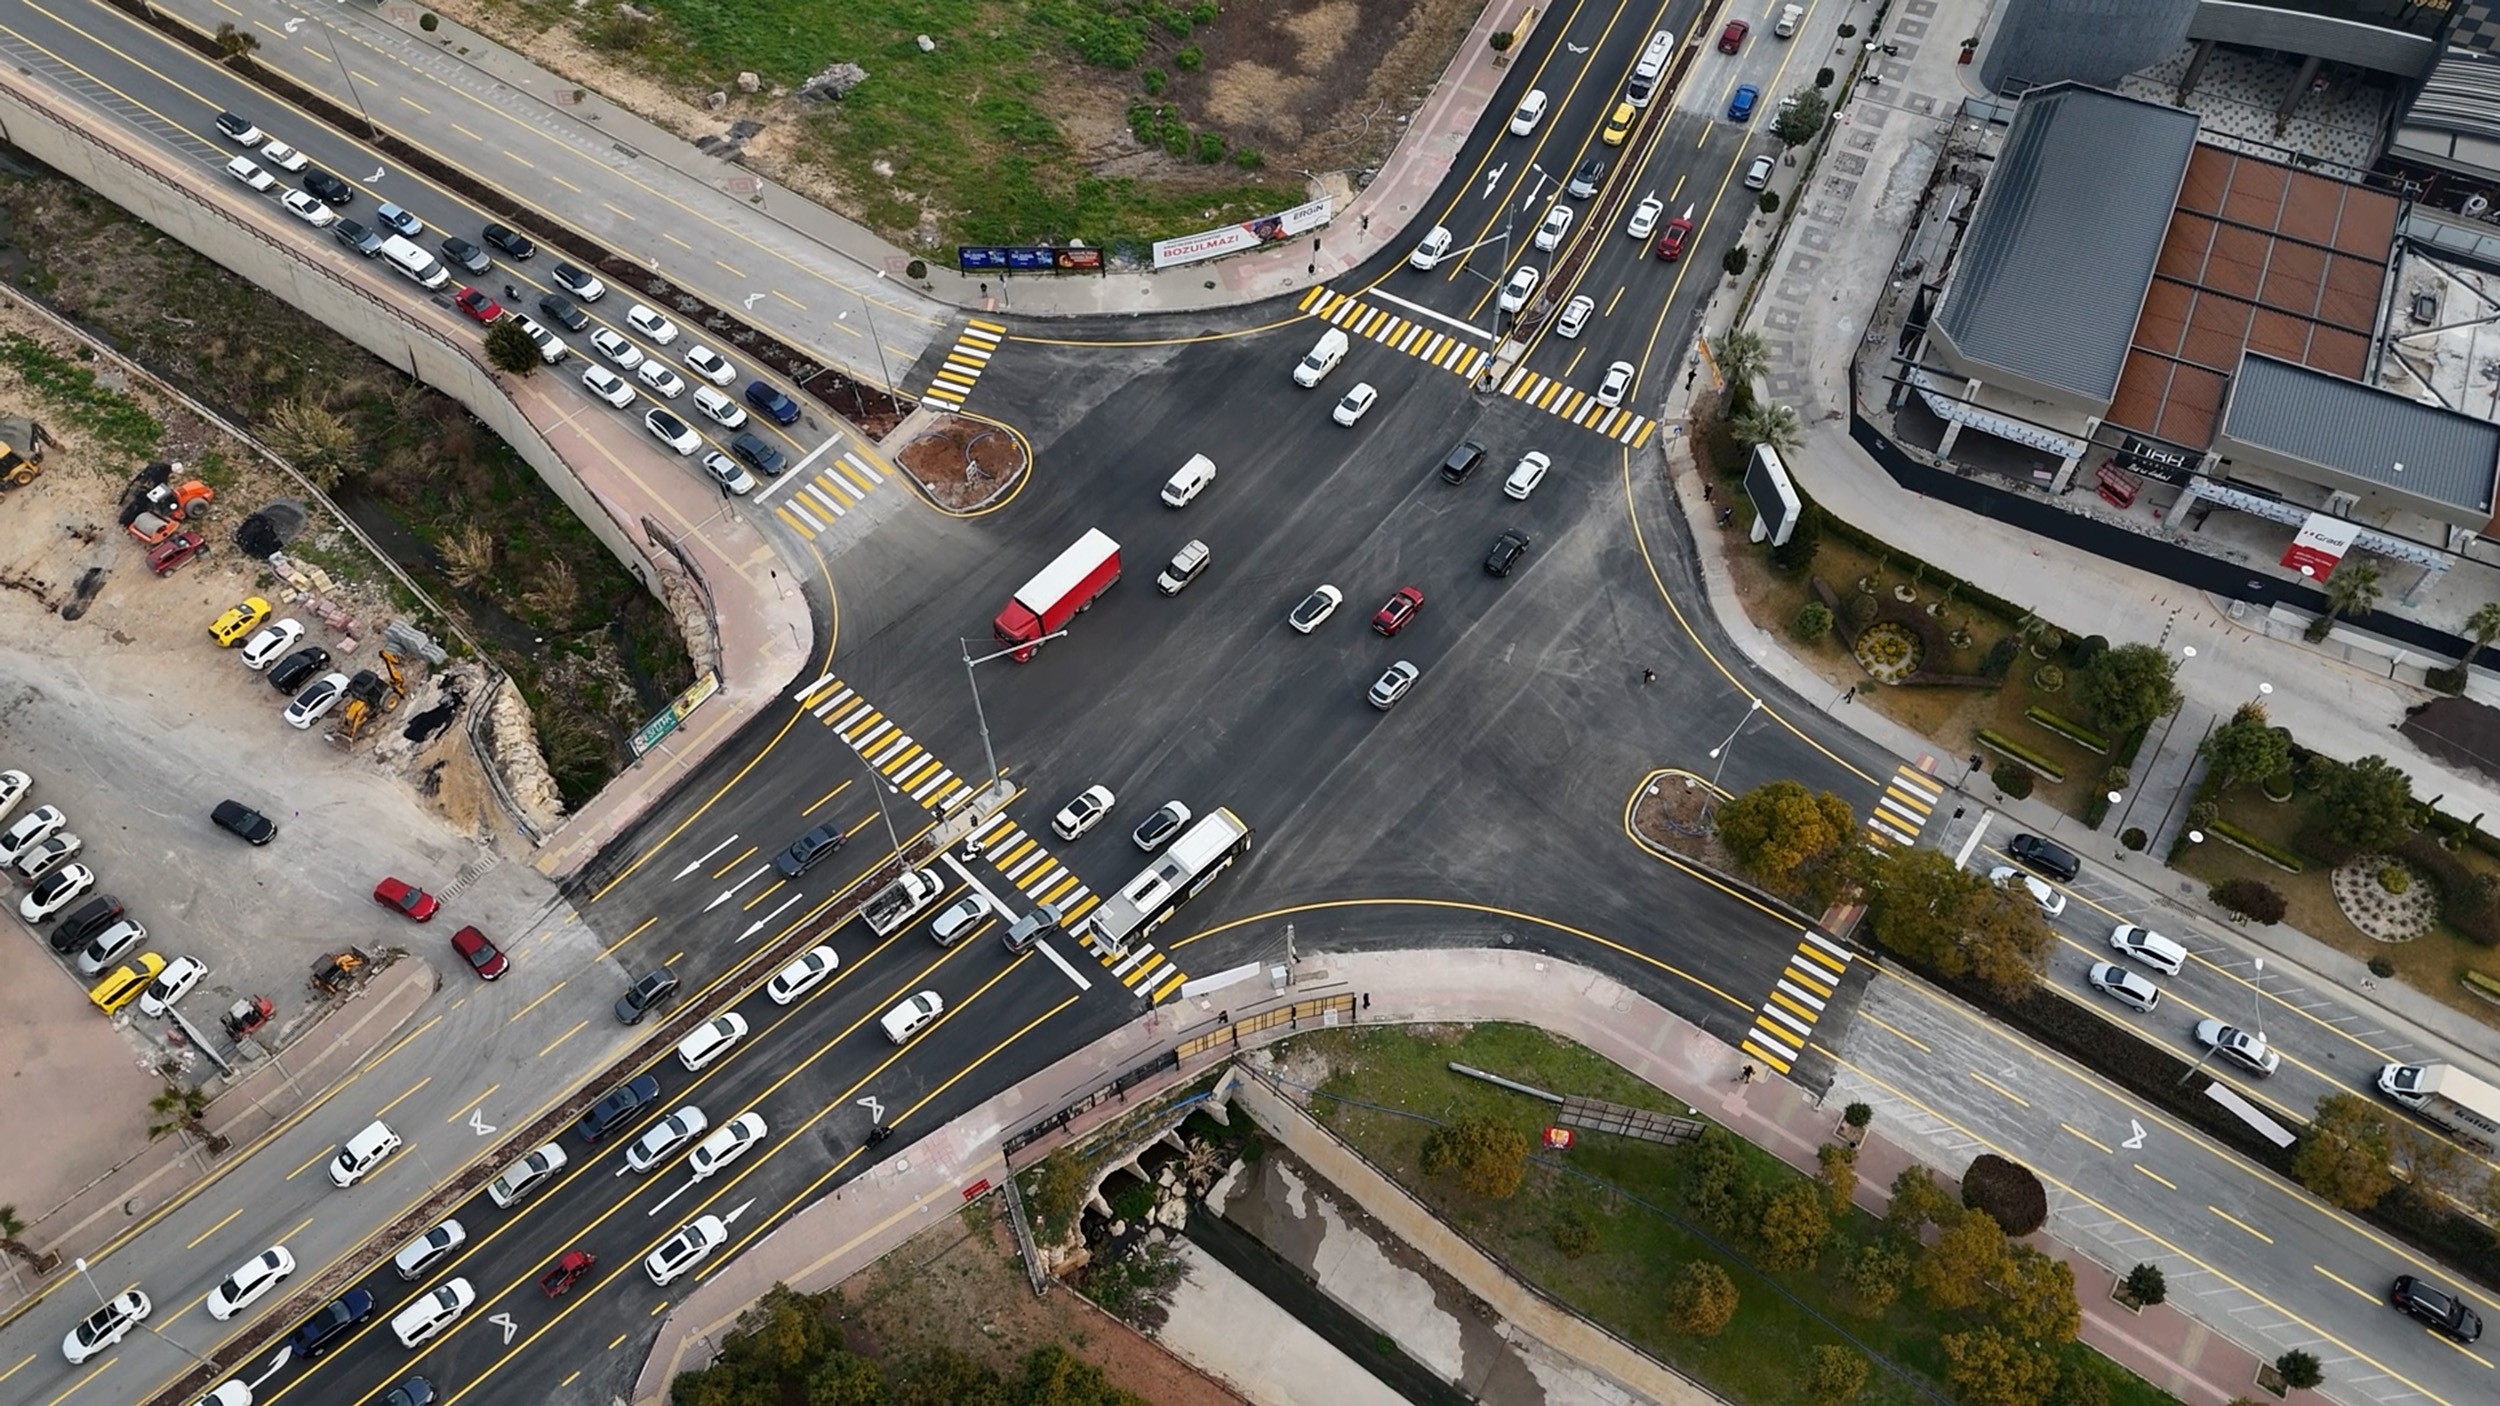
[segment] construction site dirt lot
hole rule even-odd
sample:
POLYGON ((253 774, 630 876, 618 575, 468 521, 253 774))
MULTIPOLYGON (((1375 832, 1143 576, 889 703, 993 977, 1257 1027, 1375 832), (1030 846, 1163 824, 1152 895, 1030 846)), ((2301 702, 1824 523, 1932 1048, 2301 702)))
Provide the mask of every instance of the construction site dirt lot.
MULTIPOLYGON (((401 721, 430 702, 439 684, 417 669, 408 700, 351 750, 281 721, 287 699, 210 637, 210 621, 248 595, 264 596, 285 617, 295 590, 231 544, 233 525, 289 482, 248 455, 143 386, 117 388, 166 427, 161 453, 195 463, 212 451, 226 458, 215 516, 199 524, 213 552, 160 579, 116 516, 127 470, 13 371, 0 367, 0 408, 37 418, 56 439, 38 480, 0 495, 0 765, 33 778, 15 814, 57 805, 85 846, 76 857, 148 932, 136 951, 199 958, 209 970, 179 1008, 224 1053, 220 1017, 240 997, 269 995, 276 1015, 257 1037, 278 1048, 319 1009, 307 982, 318 957, 352 945, 376 953, 402 946, 447 974, 467 975, 448 951, 449 923, 419 929, 373 904, 373 883, 390 873, 439 890, 466 870, 482 870, 494 841, 478 766, 457 723, 421 750, 400 738, 401 721), (210 823, 213 806, 235 798, 276 822, 276 838, 258 848, 210 823)), ((17 913, 26 885, 12 873, 0 886, 12 935, 1 949, 0 1127, 43 1131, 0 1172, 0 1197, 30 1223, 146 1144, 152 1098, 167 1077, 196 1084, 217 1072, 162 1019, 142 1018, 135 1004, 108 1018, 89 1002, 85 978, 17 913)), ((388 602, 345 584, 337 591, 372 636, 347 654, 338 635, 305 615, 309 641, 330 648, 346 671, 372 666, 388 602)), ((37 336, 71 357, 77 347, 26 313, 0 303, 0 332, 37 336)), ((458 916, 482 924, 532 898, 474 898, 458 916)))

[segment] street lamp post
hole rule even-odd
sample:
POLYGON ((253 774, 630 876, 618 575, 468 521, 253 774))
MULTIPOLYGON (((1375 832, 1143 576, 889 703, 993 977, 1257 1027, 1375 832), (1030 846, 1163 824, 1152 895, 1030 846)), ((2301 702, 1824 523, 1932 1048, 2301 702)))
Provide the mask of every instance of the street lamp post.
POLYGON ((353 103, 368 129, 368 135, 378 140, 381 135, 379 128, 364 105, 351 71, 347 69, 336 43, 335 33, 325 24, 321 26, 325 40, 335 64, 341 73, 344 85, 353 103))
POLYGON ((1063 629, 1043 635, 1035 640, 976 657, 970 655, 968 641, 959 640, 967 673, 967 681, 975 704, 977 721, 990 777, 989 785, 995 787, 1001 776, 973 671, 974 666, 1032 648, 1063 636, 1067 632, 1063 629))
POLYGON ((2262 979, 2266 964, 2261 956, 2252 959, 2252 1004, 2253 1026, 2261 1042, 2265 1039, 2262 1006, 2262 979))
POLYGON ((1751 716, 1763 706, 1761 700, 1757 697, 1749 700, 1748 710, 1723 742, 1708 753, 1715 763, 1711 783, 1716 788, 1723 770, 1727 753, 1731 751, 1738 734, 1751 716))
POLYGON ((854 749, 856 756, 867 773, 875 795, 880 815, 889 834, 889 840, 894 850, 899 854, 900 848, 899 836, 894 826, 886 804, 884 793, 886 785, 885 779, 870 763, 865 754, 854 749))

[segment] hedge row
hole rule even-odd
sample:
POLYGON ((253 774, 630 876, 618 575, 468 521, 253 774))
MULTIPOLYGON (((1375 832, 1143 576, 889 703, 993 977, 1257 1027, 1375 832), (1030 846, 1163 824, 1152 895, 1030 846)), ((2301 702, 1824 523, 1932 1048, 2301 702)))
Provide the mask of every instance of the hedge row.
POLYGON ((2305 869, 2302 860, 2292 852, 2226 821, 2217 818, 2205 827, 2207 831, 2233 845, 2290 873, 2301 873, 2305 869))
POLYGON ((2008 757, 2048 780, 2055 782, 2065 780, 2065 772, 2056 762, 1991 729, 1981 729, 1976 732, 1976 739, 1983 745, 2008 757))
POLYGON ((2028 720, 2073 742, 2097 754, 2107 755, 2111 747, 2109 740, 2091 729, 2035 704, 2026 710, 2025 716, 2028 720))

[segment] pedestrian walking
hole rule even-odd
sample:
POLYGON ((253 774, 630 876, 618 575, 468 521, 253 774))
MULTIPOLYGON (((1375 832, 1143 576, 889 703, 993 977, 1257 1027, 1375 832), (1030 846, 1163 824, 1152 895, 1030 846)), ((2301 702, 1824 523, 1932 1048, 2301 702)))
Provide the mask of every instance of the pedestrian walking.
POLYGON ((1714 499, 1715 485, 1708 481, 1705 481, 1702 495, 1706 502, 1714 499))
POLYGON ((1744 1065, 1740 1074, 1739 1082, 1748 1085, 1756 1081, 1758 1074, 1757 1066, 1749 1062, 1744 1065))
POLYGON ((1724 528, 1732 521, 1733 506, 1722 508, 1717 517, 1717 526, 1724 528))
POLYGON ((1657 679, 1657 674, 1653 668, 1644 668, 1643 673, 1644 686, 1653 685, 1657 679))

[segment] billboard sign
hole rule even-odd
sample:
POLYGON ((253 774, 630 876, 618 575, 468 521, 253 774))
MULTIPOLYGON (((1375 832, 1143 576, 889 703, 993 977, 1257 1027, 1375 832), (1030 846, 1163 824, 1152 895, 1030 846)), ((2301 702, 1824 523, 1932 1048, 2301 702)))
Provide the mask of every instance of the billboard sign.
POLYGON ((2281 565, 2300 571, 2305 578, 2322 582, 2333 573, 2343 556, 2351 549, 2361 529, 2359 524, 2322 513, 2312 512, 2281 559, 2281 565))
POLYGON ((1756 445, 1744 479, 1744 489, 1757 512, 1750 539, 1757 542, 1767 540, 1774 546, 1785 545, 1802 515, 1802 503, 1776 451, 1767 445, 1756 445))
POLYGON ((964 272, 1101 272, 1105 268, 1103 250, 1079 246, 958 246, 958 266, 964 272))
POLYGON ((1333 216, 1333 197, 1323 197, 1283 212, 1197 234, 1157 242, 1153 247, 1153 265, 1159 270, 1285 242, 1326 225, 1333 216))

